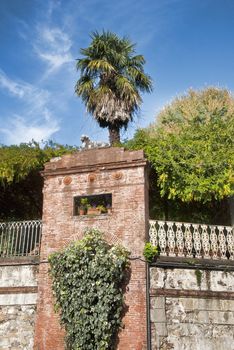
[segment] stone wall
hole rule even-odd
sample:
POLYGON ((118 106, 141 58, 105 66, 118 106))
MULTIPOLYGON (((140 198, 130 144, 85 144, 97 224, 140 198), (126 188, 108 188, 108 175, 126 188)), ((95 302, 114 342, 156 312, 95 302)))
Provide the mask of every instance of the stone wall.
POLYGON ((37 265, 21 265, 13 262, 9 265, 4 265, 4 262, 1 262, 0 269, 0 350, 33 350, 34 329, 37 295, 37 265))
POLYGON ((151 311, 152 350, 186 350, 190 349, 195 350, 212 350, 233 349, 234 329, 234 274, 229 267, 229 271, 207 270, 208 269, 169 268, 151 267, 150 277, 151 311))
POLYGON ((82 238, 86 228, 96 228, 102 231, 106 240, 111 243, 121 243, 131 252, 131 279, 126 289, 125 298, 127 312, 123 320, 124 327, 119 334, 118 350, 216 350, 233 349, 234 329, 234 266, 233 262, 200 262, 196 259, 186 259, 162 257, 150 268, 150 284, 149 288, 150 304, 151 348, 147 346, 146 276, 145 263, 140 259, 148 231, 148 200, 147 165, 142 151, 130 152, 120 148, 83 150, 73 155, 67 155, 47 163, 44 172, 45 183, 44 188, 43 221, 43 230, 39 271, 37 275, 38 261, 0 261, 0 349, 23 350, 64 350, 64 332, 59 323, 59 317, 54 311, 50 277, 48 273, 48 255, 65 247, 72 241, 82 238), (103 215, 91 216, 74 215, 74 197, 88 195, 107 194, 112 194, 112 211, 103 215))
MULTIPOLYGON (((82 151, 72 155, 67 155, 46 164, 44 174, 43 231, 41 247, 41 261, 39 275, 39 295, 35 336, 35 350, 64 350, 64 333, 59 324, 58 315, 54 313, 51 283, 48 273, 48 265, 47 261, 49 254, 64 247, 70 242, 81 238, 87 228, 98 228, 103 232, 106 240, 111 243, 121 243, 129 250, 134 257, 142 254, 147 231, 148 217, 148 208, 146 162, 142 151, 129 152, 121 148, 102 148, 82 151), (112 213, 94 216, 74 216, 74 196, 107 194, 112 193, 112 213)), ((145 263, 134 259, 131 264, 131 279, 125 297, 128 311, 123 320, 125 327, 120 333, 118 350, 141 350, 146 349, 146 318, 145 263)))

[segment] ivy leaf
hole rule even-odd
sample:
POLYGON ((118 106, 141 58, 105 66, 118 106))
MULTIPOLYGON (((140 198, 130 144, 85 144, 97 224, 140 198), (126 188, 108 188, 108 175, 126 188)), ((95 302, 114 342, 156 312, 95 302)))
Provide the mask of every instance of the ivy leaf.
POLYGON ((73 243, 62 252, 58 253, 54 253, 49 257, 50 267, 50 272, 52 279, 52 286, 56 301, 56 310, 60 312, 60 319, 66 330, 66 341, 67 349, 74 350, 107 350, 114 349, 114 345, 115 337, 121 324, 121 319, 124 301, 122 286, 126 270, 129 265, 129 253, 124 247, 113 247, 103 240, 102 235, 99 231, 95 230, 87 231, 83 239, 73 243))

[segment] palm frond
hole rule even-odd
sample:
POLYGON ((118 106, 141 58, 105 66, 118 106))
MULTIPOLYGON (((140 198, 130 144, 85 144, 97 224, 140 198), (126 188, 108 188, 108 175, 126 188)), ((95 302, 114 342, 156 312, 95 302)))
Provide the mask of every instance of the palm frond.
POLYGON ((153 88, 153 85, 152 80, 150 76, 140 71, 136 78, 135 82, 137 87, 138 87, 140 91, 144 92, 148 92, 148 93, 152 92, 153 88))
POLYGON ((82 75, 84 72, 87 68, 87 67, 91 61, 91 59, 87 58, 83 58, 81 59, 77 59, 76 67, 79 72, 79 69, 82 75))
POLYGON ((82 76, 77 82, 75 87, 75 91, 77 94, 77 95, 82 97, 82 99, 86 100, 88 95, 93 91, 94 87, 94 83, 92 79, 90 77, 86 76, 82 76))
POLYGON ((108 73, 114 72, 115 70, 115 69, 112 64, 111 64, 105 60, 100 59, 97 59, 90 61, 87 66, 87 69, 91 71, 98 71, 108 73))
POLYGON ((142 68, 145 63, 145 60, 143 55, 138 55, 131 57, 130 62, 131 65, 139 68, 140 67, 142 68))
POLYGON ((123 76, 118 76, 116 79, 116 85, 118 92, 123 100, 126 98, 126 99, 131 100, 131 99, 134 100, 136 99, 137 92, 134 85, 132 84, 130 80, 123 76))

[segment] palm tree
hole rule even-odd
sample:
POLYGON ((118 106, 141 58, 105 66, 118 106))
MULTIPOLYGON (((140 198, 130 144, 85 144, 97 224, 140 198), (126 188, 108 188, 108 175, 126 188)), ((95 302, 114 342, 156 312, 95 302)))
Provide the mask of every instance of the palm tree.
POLYGON ((120 142, 120 129, 127 126, 135 114, 139 109, 142 100, 140 92, 150 92, 152 89, 152 82, 150 77, 144 71, 143 67, 145 60, 142 55, 135 55, 135 44, 132 44, 128 38, 120 38, 115 34, 108 31, 104 31, 100 34, 95 31, 91 36, 92 41, 88 48, 81 49, 81 54, 85 57, 77 59, 77 70, 80 71, 80 77, 76 84, 75 90, 77 95, 81 97, 85 104, 88 112, 92 114, 102 128, 108 127, 110 144, 112 145, 120 142))

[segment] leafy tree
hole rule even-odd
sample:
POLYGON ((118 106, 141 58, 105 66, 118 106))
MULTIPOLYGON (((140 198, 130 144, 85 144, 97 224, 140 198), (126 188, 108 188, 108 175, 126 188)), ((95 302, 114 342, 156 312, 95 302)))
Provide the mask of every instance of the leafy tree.
POLYGON ((31 171, 42 170, 44 163, 54 157, 60 156, 66 153, 70 153, 76 151, 78 147, 65 145, 65 146, 50 141, 41 146, 40 146, 37 142, 33 141, 29 143, 21 143, 19 146, 15 145, 8 146, 0 145, 0 182, 3 184, 9 184, 14 182, 18 182, 24 179, 28 176, 31 171))
POLYGON ((80 72, 80 76, 75 88, 77 95, 81 97, 85 104, 88 112, 92 114, 102 128, 108 127, 109 131, 110 144, 119 143, 120 139, 120 129, 127 126, 139 108, 142 101, 140 92, 150 92, 152 88, 151 78, 144 72, 144 67, 145 60, 142 55, 135 55, 135 45, 130 42, 127 38, 120 38, 114 33, 103 31, 100 35, 97 31, 91 35, 92 41, 88 48, 81 49, 81 54, 85 57, 77 59, 77 68, 80 72))
POLYGON ((53 157, 57 157, 69 152, 69 153, 74 152, 78 148, 70 146, 64 146, 51 142, 45 143, 42 148, 37 142, 33 142, 18 145, 6 146, 0 146, 0 219, 4 220, 9 219, 27 219, 40 218, 42 210, 42 194, 43 180, 40 174, 40 170, 42 170, 44 163, 48 161, 53 157))
POLYGON ((41 218, 42 214, 42 202, 43 198, 42 193, 43 183, 43 179, 39 172, 40 171, 31 171, 25 178, 17 182, 5 183, 0 185, 0 220, 6 221, 11 220, 26 220, 37 219, 41 218))
POLYGON ((234 118, 234 99, 228 91, 216 88, 208 88, 201 91, 190 90, 187 95, 178 98, 160 112, 156 122, 146 129, 138 131, 133 140, 129 142, 129 147, 137 149, 142 147, 156 172, 157 185, 162 198, 188 203, 205 203, 209 206, 214 206, 234 194, 234 154, 233 150, 234 118))
POLYGON ((198 90, 198 91, 190 89, 187 94, 181 97, 177 97, 172 103, 168 105, 161 111, 157 117, 157 121, 153 126, 160 127, 169 132, 175 133, 180 131, 182 127, 195 124, 203 126, 202 125, 216 121, 217 119, 221 119, 223 122, 233 120, 234 110, 234 100, 232 94, 227 90, 214 87, 210 87, 203 90, 198 90))

